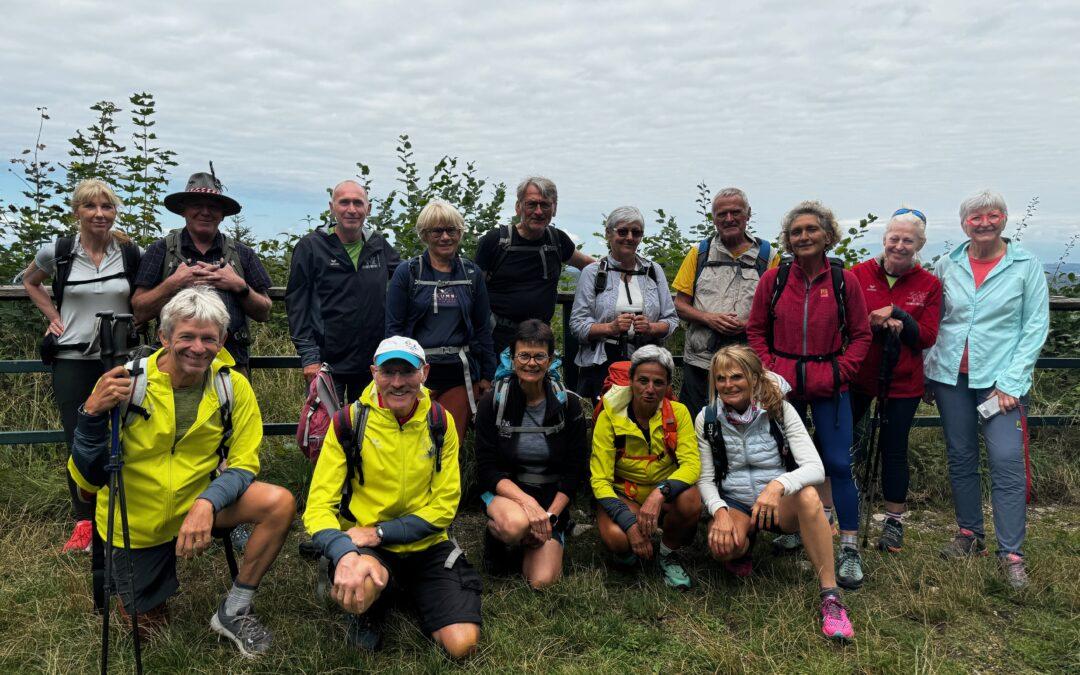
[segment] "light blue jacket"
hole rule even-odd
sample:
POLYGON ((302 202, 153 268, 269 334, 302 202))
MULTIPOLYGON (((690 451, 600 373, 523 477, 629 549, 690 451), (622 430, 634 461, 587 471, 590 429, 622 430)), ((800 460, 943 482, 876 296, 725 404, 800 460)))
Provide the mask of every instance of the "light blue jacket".
POLYGON ((1049 331, 1049 292, 1042 265, 1036 256, 1008 239, 1005 256, 990 272, 977 291, 968 256, 969 241, 939 261, 935 272, 943 284, 943 303, 941 324, 937 342, 925 353, 924 364, 927 379, 951 385, 956 384, 964 348, 968 345, 969 387, 978 389, 994 387, 1006 394, 1016 397, 1026 395, 1031 387, 1033 369, 1049 331))
MULTIPOLYGON (((609 272, 604 290, 594 295, 594 283, 599 270, 599 263, 595 262, 583 268, 577 283, 577 289, 569 323, 570 329, 580 342, 574 363, 581 367, 603 364, 607 360, 603 341, 589 341, 588 334, 593 324, 613 321, 616 316, 616 306, 621 275, 617 272, 609 272)), ((656 282, 647 275, 641 276, 644 302, 644 314, 650 322, 663 322, 669 324, 664 340, 674 332, 679 322, 671 294, 663 269, 657 264, 638 256, 636 269, 642 270, 652 266, 656 274, 656 282)), ((609 256, 608 264, 617 267, 619 263, 609 256)))

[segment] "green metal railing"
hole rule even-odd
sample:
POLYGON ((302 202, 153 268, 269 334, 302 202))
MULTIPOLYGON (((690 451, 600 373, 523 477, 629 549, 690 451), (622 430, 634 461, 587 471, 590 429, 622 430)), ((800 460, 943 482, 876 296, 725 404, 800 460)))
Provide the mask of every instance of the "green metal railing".
MULTIPOLYGON (((577 369, 573 362, 577 349, 577 341, 569 331, 569 317, 574 295, 569 293, 559 293, 558 303, 561 307, 565 377, 568 385, 572 388, 576 385, 577 369)), ((0 430, 0 445, 64 443, 64 436, 62 430, 0 430)), ((50 368, 37 360, 0 360, 0 375, 51 372, 50 368)), ((249 363, 252 369, 275 369, 300 368, 300 361, 298 356, 252 356, 249 363)), ((1060 427, 1080 422, 1080 415, 1046 415, 1042 416, 1029 416, 1028 423, 1030 427, 1060 427)), ((1036 367, 1040 369, 1080 369, 1080 358, 1065 358, 1051 357, 1038 359, 1036 367)), ((293 422, 264 422, 264 436, 290 436, 295 434, 297 425, 293 422)), ((1050 302, 1050 310, 1055 311, 1080 311, 1080 299, 1053 297, 1050 302)), ((23 287, 0 286, 0 300, 24 300, 28 298, 23 287)), ((917 416, 914 421, 915 427, 937 427, 942 424, 938 416, 917 416)), ((270 297, 276 301, 283 301, 284 289, 280 287, 270 288, 270 297)), ((675 358, 677 364, 681 364, 682 358, 678 354, 675 358)), ((301 404, 299 391, 297 395, 297 408, 301 404)))

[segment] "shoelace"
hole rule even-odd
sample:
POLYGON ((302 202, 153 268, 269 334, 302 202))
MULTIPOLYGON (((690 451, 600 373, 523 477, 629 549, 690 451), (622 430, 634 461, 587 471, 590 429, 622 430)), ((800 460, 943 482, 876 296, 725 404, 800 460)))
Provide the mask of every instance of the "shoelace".
POLYGON ((239 614, 233 617, 239 625, 237 633, 238 637, 248 642, 256 642, 269 635, 269 631, 259 623, 256 617, 252 614, 239 614))
POLYGON ((840 569, 846 576, 850 573, 857 571, 857 567, 860 563, 859 555, 855 550, 845 549, 841 552, 840 563, 840 569))
POLYGON ((846 612, 846 608, 835 596, 829 595, 824 600, 822 606, 822 611, 827 617, 838 620, 841 620, 842 616, 842 612, 846 612))

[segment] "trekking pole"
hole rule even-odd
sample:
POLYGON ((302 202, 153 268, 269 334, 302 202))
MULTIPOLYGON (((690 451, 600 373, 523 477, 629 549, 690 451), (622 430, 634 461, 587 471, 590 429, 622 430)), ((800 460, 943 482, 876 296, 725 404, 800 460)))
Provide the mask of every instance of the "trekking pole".
POLYGON ((871 423, 864 475, 865 484, 863 519, 862 548, 868 547, 870 511, 874 502, 874 479, 879 476, 882 458, 881 441, 883 431, 888 424, 888 417, 885 413, 893 370, 899 358, 899 338, 890 330, 886 328, 878 381, 878 396, 876 397, 874 413, 871 423))
MULTIPOLYGON (((137 608, 134 590, 134 566, 131 557, 130 533, 122 468, 123 464, 120 436, 121 419, 119 405, 111 410, 111 443, 109 463, 106 468, 109 473, 109 512, 107 520, 107 534, 105 542, 105 609, 103 616, 101 673, 107 673, 108 661, 110 601, 113 585, 112 573, 113 563, 116 505, 119 503, 123 544, 126 555, 128 571, 128 589, 132 600, 131 612, 136 668, 139 675, 143 672, 137 608)), ((107 370, 127 360, 128 338, 132 323, 132 316, 128 314, 115 315, 111 312, 97 313, 100 321, 99 332, 101 358, 107 370)))

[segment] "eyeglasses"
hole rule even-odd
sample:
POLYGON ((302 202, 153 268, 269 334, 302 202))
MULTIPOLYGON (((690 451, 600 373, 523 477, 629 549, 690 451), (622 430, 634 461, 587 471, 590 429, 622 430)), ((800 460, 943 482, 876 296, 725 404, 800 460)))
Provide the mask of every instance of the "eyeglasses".
POLYGON ((619 237, 626 238, 633 238, 635 239, 643 237, 643 229, 624 227, 620 227, 613 230, 619 237))
POLYGON ((965 224, 976 225, 976 226, 985 224, 998 225, 1005 219, 1005 215, 998 211, 991 211, 993 212, 976 214, 970 216, 965 220, 965 224))
POLYGON ((445 235, 455 237, 460 235, 460 229, 453 227, 438 227, 436 228, 431 228, 426 230, 425 233, 435 238, 440 238, 445 235))
POLYGON ((900 208, 893 213, 892 216, 893 217, 909 213, 914 215, 920 219, 924 224, 927 224, 927 218, 921 211, 913 209, 905 208, 900 208))
POLYGON ((553 203, 546 201, 527 201, 522 204, 526 212, 530 212, 534 211, 538 208, 545 213, 551 212, 553 209, 553 203))
POLYGON ((525 365, 534 360, 537 364, 542 365, 550 360, 550 354, 544 353, 533 353, 519 352, 515 354, 515 358, 518 363, 525 365))

